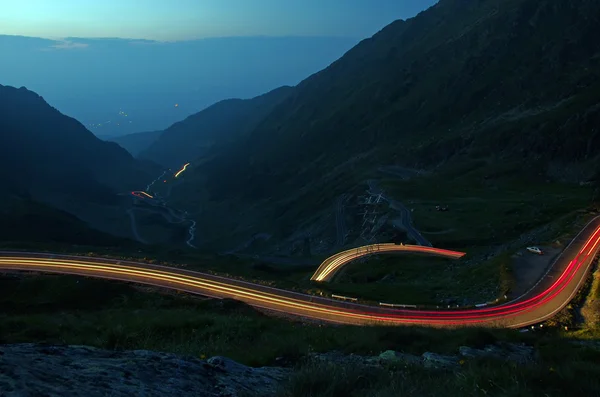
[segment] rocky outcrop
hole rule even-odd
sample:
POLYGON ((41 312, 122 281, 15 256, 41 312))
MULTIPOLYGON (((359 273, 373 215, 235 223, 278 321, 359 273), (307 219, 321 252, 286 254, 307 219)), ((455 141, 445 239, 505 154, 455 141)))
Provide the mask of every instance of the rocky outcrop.
POLYGON ((379 362, 391 364, 418 365, 428 368, 458 369, 462 363, 469 359, 481 358, 515 362, 521 364, 535 360, 535 353, 533 347, 520 344, 502 343, 503 344, 488 345, 482 349, 478 349, 465 346, 460 346, 458 355, 442 355, 430 352, 426 352, 419 356, 397 352, 391 350, 381 353, 378 357, 379 362))
POLYGON ((400 366, 420 366, 431 369, 450 369, 455 370, 460 368, 461 357, 450 355, 445 355, 429 352, 425 352, 420 356, 388 350, 380 354, 376 359, 380 364, 400 366))
POLYGON ((521 344, 501 343, 485 346, 482 350, 465 346, 460 347, 457 355, 444 355, 432 352, 426 352, 421 355, 417 355, 389 350, 383 352, 377 356, 346 355, 339 352, 332 352, 321 354, 314 354, 311 359, 344 365, 380 366, 384 365, 403 366, 418 366, 433 369, 442 369, 457 370, 467 361, 473 359, 488 359, 504 361, 509 361, 521 364, 527 363, 535 360, 535 351, 533 347, 521 344))
POLYGON ((39 396, 55 397, 136 396, 192 396, 203 397, 268 396, 274 395, 279 384, 289 376, 289 369, 267 367, 259 368, 247 367, 224 357, 215 357, 205 360, 171 354, 141 350, 131 351, 112 351, 83 346, 48 346, 31 344, 0 345, 0 397, 39 396))
POLYGON ((423 362, 423 366, 426 368, 459 368, 460 358, 455 356, 445 355, 436 354, 436 353, 427 352, 422 354, 423 362))
POLYGON ((405 353, 397 352, 393 350, 387 350, 379 355, 378 359, 382 362, 393 364, 408 365, 422 365, 422 358, 418 356, 410 354, 405 353))
POLYGON ((489 345, 482 349, 477 349, 464 346, 460 346, 459 351, 460 355, 467 358, 490 358, 499 360, 503 360, 515 362, 521 364, 534 360, 535 356, 533 347, 524 345, 512 344, 505 343, 507 344, 495 345, 489 345))
MULTIPOLYGON (((207 360, 142 350, 128 351, 113 351, 84 346, 53 346, 34 344, 0 345, 0 397, 43 396, 49 397, 142 396, 179 396, 218 397, 273 396, 291 375, 291 369, 276 367, 251 368, 223 357, 213 357, 207 360)), ((534 349, 525 345, 509 344, 494 344, 480 349, 461 347, 457 355, 445 355, 429 352, 417 355, 388 350, 377 356, 365 356, 332 352, 309 355, 308 360, 355 368, 380 368, 388 366, 418 366, 424 368, 457 371, 469 360, 486 359, 510 361, 521 364, 534 360, 534 349)))

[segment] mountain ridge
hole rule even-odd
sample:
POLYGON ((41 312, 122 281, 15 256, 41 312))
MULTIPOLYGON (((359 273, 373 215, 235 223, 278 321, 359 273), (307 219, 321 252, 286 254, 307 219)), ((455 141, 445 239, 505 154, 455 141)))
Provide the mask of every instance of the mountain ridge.
MULTIPOLYGON (((2 182, 3 198, 17 198, 17 200, 8 200, 8 208, 18 208, 22 219, 27 218, 27 211, 21 208, 28 205, 32 212, 37 211, 49 220, 62 218, 66 219, 63 224, 71 224, 83 231, 84 225, 65 218, 59 211, 67 212, 84 222, 103 231, 123 237, 130 237, 122 224, 129 221, 123 207, 129 203, 117 194, 143 187, 158 174, 156 165, 134 159, 127 151, 114 142, 105 142, 96 137, 78 121, 63 114, 49 104, 38 94, 24 87, 18 88, 0 85, 0 175, 2 182)), ((5 221, 18 223, 18 219, 5 213, 5 221)), ((25 229, 34 227, 32 223, 24 222, 25 229)), ((52 227, 44 232, 52 235, 52 227)))
MULTIPOLYGON (((223 174, 232 168, 245 168, 252 177, 246 182, 242 176, 230 179, 227 189, 238 193, 260 180, 264 187, 287 180, 286 175, 296 175, 292 179, 302 185, 326 168, 364 152, 366 147, 375 146, 379 162, 395 162, 402 152, 404 165, 435 166, 475 146, 489 146, 480 124, 484 121, 515 109, 527 110, 543 106, 560 105, 553 114, 560 115, 561 108, 574 104, 565 99, 579 102, 577 109, 595 119, 598 115, 594 107, 596 86, 600 80, 600 60, 598 44, 593 39, 599 35, 598 5, 591 1, 571 2, 519 0, 502 1, 490 0, 470 4, 444 0, 408 21, 396 21, 369 39, 362 41, 327 68, 302 81, 281 105, 267 116, 235 151, 224 153, 211 164, 208 175, 214 179, 211 188, 223 190, 223 174), (301 170, 308 162, 315 165, 313 174, 301 170), (430 149, 444 147, 436 156, 429 156, 430 149), (553 28, 564 25, 564 30, 553 28), (300 145, 305 150, 295 151, 300 145)), ((600 145, 598 132, 582 132, 586 141, 559 145, 551 157, 568 161, 583 147, 600 145)), ((536 143, 526 157, 548 156, 547 147, 543 145, 543 134, 536 133, 536 143)), ((491 132, 501 140, 507 137, 500 127, 491 132)), ((540 129, 539 123, 531 128, 540 129)))
POLYGON ((18 167, 22 173, 41 181, 43 173, 66 171, 80 173, 82 177, 95 178, 101 183, 114 188, 125 188, 143 174, 136 160, 125 150, 115 143, 102 141, 75 119, 63 114, 46 102, 41 96, 23 87, 17 88, 0 85, 0 113, 2 117, 0 125, 5 132, 1 138, 3 157, 4 162, 13 162, 13 166, 18 167), (57 166, 55 171, 39 166, 39 161, 57 166), (118 174, 127 182, 113 178, 118 174), (33 113, 36 117, 29 117, 33 113))
POLYGON ((172 125, 161 133, 159 137, 147 148, 139 153, 137 157, 158 162, 167 167, 174 167, 203 155, 214 145, 227 145, 246 134, 290 92, 292 88, 288 86, 282 86, 266 93, 250 99, 233 98, 220 101, 172 125))

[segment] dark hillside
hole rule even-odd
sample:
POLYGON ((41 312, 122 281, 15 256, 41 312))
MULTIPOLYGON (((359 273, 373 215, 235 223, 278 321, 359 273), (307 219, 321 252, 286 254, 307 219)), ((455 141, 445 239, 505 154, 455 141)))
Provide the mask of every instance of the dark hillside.
POLYGON ((391 163, 432 168, 447 162, 467 158, 496 159, 509 158, 541 162, 548 168, 552 165, 565 169, 574 164, 583 167, 581 177, 585 179, 598 163, 600 104, 600 3, 590 0, 575 1, 549 0, 484 0, 473 2, 442 0, 432 8, 407 21, 396 21, 371 38, 363 41, 331 66, 305 80, 233 150, 224 151, 205 166, 202 172, 209 177, 207 188, 218 196, 269 196, 275 191, 290 191, 315 181, 339 165, 359 154, 368 154, 360 163, 363 169, 391 163))
POLYGON ((51 188, 54 192, 67 192, 74 195, 83 195, 87 199, 96 195, 111 194, 115 191, 131 189, 137 185, 142 185, 151 175, 147 166, 137 162, 132 156, 115 143, 101 141, 76 120, 64 115, 46 103, 43 98, 23 87, 19 89, 0 85, 0 165, 3 174, 9 175, 11 180, 25 189, 51 188))

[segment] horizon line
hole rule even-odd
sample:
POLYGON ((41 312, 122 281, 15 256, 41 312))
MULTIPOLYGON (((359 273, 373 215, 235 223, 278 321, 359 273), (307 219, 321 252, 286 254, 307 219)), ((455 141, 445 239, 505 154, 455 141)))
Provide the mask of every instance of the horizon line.
POLYGON ((336 35, 258 35, 222 36, 212 36, 196 38, 163 40, 157 39, 138 38, 118 37, 91 37, 69 36, 60 37, 56 36, 34 36, 19 34, 6 34, 0 33, 0 37, 15 37, 46 40, 63 42, 75 40, 99 40, 119 40, 133 42, 165 43, 186 42, 209 40, 228 39, 248 39, 257 38, 270 39, 293 38, 327 38, 361 40, 371 36, 363 37, 356 36, 336 35))

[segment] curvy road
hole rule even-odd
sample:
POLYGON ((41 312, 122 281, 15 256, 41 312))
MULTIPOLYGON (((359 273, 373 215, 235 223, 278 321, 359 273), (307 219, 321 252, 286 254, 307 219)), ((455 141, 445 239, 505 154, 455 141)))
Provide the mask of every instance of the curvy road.
POLYGON ((529 291, 521 297, 501 305, 448 310, 397 309, 365 305, 312 296, 203 273, 142 263, 129 262, 107 259, 57 255, 42 253, 0 252, 0 270, 11 270, 71 274, 140 283, 178 290, 218 298, 233 298, 257 307, 299 316, 336 323, 357 324, 451 326, 497 326, 518 328, 538 323, 551 317, 569 303, 584 282, 591 266, 600 249, 600 216, 588 224, 562 253, 544 277, 529 291))
POLYGON ((318 268, 311 278, 314 281, 330 281, 345 265, 358 258, 377 254, 388 253, 420 253, 433 256, 437 256, 455 259, 463 257, 466 253, 416 245, 399 245, 392 243, 387 243, 383 244, 376 244, 355 248, 340 252, 326 259, 318 268))

